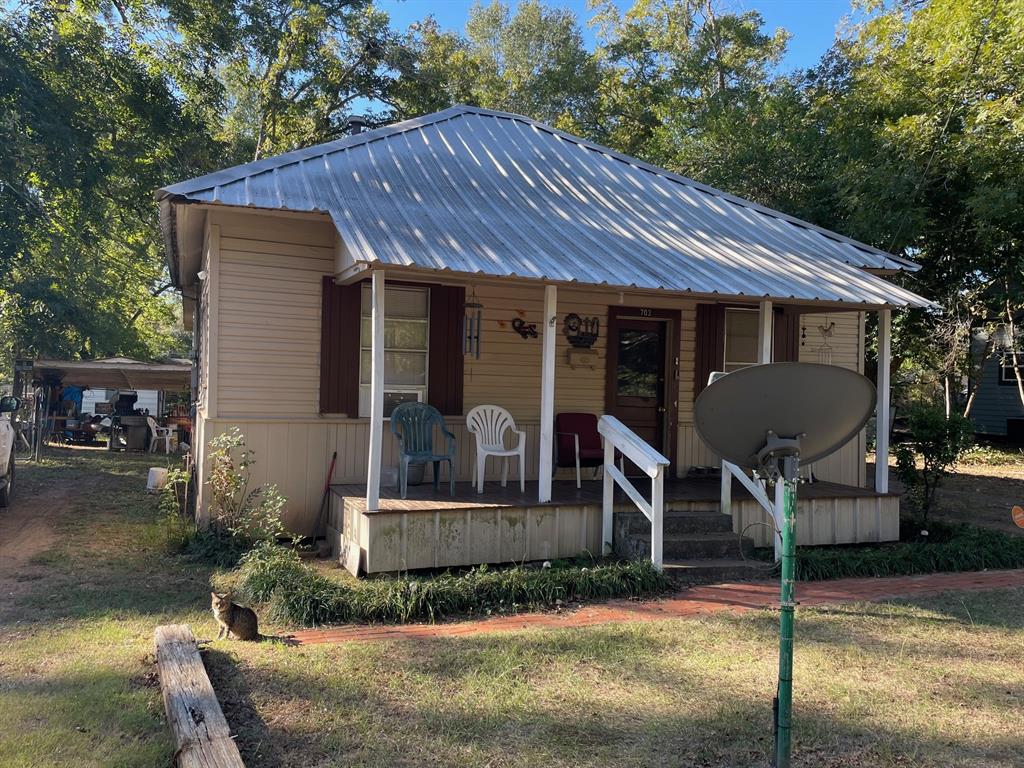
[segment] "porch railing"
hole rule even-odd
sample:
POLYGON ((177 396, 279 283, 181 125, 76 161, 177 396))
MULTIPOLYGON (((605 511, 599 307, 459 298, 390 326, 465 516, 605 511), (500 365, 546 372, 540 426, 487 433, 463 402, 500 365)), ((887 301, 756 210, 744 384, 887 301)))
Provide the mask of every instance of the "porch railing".
POLYGON ((775 487, 775 497, 774 502, 769 499, 765 480, 758 477, 752 478, 748 476, 744 470, 734 463, 723 460, 721 464, 720 512, 732 516, 732 481, 734 477, 739 480, 744 487, 773 520, 775 533, 773 537, 776 562, 781 558, 781 540, 777 532, 781 530, 779 515, 776 510, 781 510, 783 505, 782 496, 783 484, 777 483, 775 487))
POLYGON ((604 439, 602 529, 605 554, 610 554, 613 540, 614 484, 618 484, 651 523, 651 559, 656 569, 661 570, 663 563, 664 473, 669 463, 668 459, 645 442, 618 419, 609 415, 604 415, 599 418, 598 430, 604 439), (632 462, 651 479, 651 502, 647 501, 641 493, 615 464, 616 450, 632 462))

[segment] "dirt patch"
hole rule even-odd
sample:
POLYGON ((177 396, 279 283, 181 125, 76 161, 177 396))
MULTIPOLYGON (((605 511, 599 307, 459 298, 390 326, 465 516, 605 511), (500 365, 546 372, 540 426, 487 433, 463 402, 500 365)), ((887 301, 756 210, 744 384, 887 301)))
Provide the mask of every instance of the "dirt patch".
MULTIPOLYGON (((4 608, 12 606, 23 595, 40 589, 40 584, 56 578, 53 567, 46 562, 46 555, 65 543, 66 533, 61 533, 76 515, 82 515, 82 505, 103 489, 111 480, 90 463, 90 458, 104 455, 95 449, 51 449, 49 463, 33 464, 22 458, 19 462, 19 473, 11 506, 0 510, 0 593, 4 608), (57 468, 57 461, 65 462, 57 468)), ((0 607, 0 618, 6 612, 0 607)))

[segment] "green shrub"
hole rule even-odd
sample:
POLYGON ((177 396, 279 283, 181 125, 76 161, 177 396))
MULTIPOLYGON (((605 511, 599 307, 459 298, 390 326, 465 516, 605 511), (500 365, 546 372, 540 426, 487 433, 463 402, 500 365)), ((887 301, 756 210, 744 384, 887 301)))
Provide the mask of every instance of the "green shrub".
POLYGON ((254 452, 246 446, 244 436, 236 427, 210 440, 210 469, 208 483, 210 491, 210 510, 212 526, 226 532, 243 552, 262 542, 272 542, 290 536, 283 523, 282 516, 286 501, 273 483, 250 489, 250 467, 255 463, 254 452))
POLYGON ((961 524, 947 526, 933 525, 929 531, 928 541, 895 543, 868 547, 806 547, 798 549, 796 563, 797 579, 807 581, 853 577, 879 577, 943 572, 1019 568, 1024 567, 1024 538, 1011 536, 995 530, 961 524))
POLYGON ((585 567, 532 568, 516 567, 493 569, 483 566, 461 573, 446 573, 428 577, 384 578, 367 579, 348 584, 333 580, 302 563, 294 551, 268 545, 259 547, 243 559, 235 594, 244 601, 266 604, 270 618, 288 624, 307 625, 365 622, 400 623, 418 621, 436 621, 456 614, 504 612, 547 607, 576 600, 642 596, 659 593, 668 588, 668 579, 647 561, 601 564, 585 567))
POLYGON ((897 463, 897 474, 905 487, 906 495, 913 504, 923 522, 927 522, 929 513, 933 506, 935 494, 938 487, 973 441, 973 427, 969 419, 958 414, 951 414, 948 418, 942 409, 930 406, 917 406, 911 410, 908 421, 911 442, 898 445, 894 450, 897 463), (924 467, 919 470, 915 464, 919 455, 924 467))

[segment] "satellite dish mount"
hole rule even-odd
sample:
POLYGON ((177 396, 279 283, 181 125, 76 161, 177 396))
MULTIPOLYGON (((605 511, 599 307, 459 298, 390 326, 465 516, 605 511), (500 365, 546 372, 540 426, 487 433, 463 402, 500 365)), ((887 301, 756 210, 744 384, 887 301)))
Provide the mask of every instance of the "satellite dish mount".
POLYGON ((775 765, 779 768, 790 767, 795 586, 796 511, 800 461, 813 462, 837 450, 861 430, 875 407, 875 390, 871 382, 858 373, 830 365, 799 363, 781 363, 752 366, 725 375, 712 374, 712 381, 695 402, 695 425, 701 438, 724 459, 783 484, 783 509, 774 511, 781 541, 780 627, 778 684, 773 706, 775 726, 775 765))

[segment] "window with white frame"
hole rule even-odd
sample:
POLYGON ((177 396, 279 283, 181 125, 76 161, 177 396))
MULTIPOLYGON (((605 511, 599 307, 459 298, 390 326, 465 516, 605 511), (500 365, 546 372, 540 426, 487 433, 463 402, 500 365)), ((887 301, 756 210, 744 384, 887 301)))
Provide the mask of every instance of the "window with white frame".
MULTIPOLYGON (((384 416, 388 417, 398 404, 410 401, 426 401, 429 364, 429 289, 405 286, 385 286, 384 350, 384 416)), ((372 335, 371 309, 372 305, 371 289, 368 284, 363 286, 361 298, 360 349, 360 375, 359 412, 362 417, 370 416, 372 335)))
POLYGON ((724 358, 723 371, 730 372, 758 363, 759 311, 755 309, 727 308, 725 312, 724 345, 724 358))

